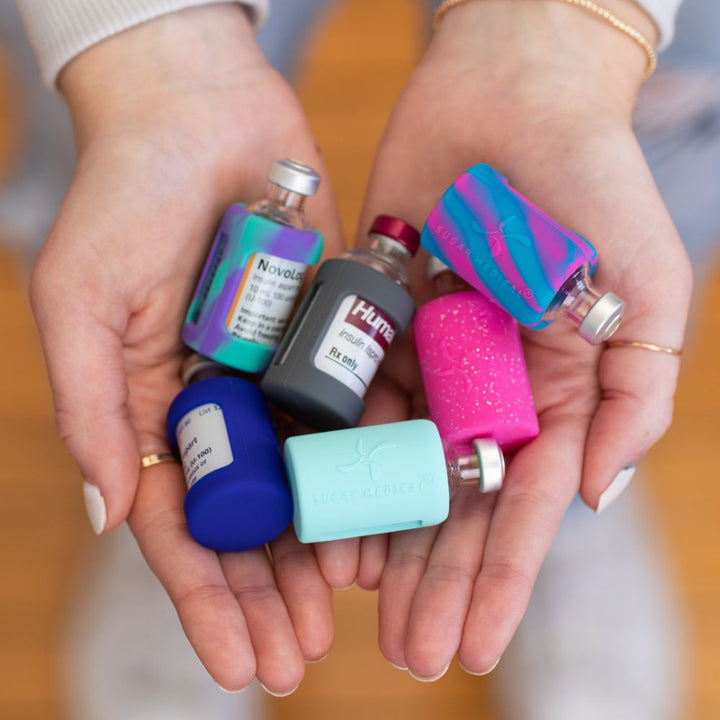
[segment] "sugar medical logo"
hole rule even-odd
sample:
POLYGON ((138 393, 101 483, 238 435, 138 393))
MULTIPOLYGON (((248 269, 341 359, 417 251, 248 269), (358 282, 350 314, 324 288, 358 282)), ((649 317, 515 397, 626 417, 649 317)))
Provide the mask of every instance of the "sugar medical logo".
POLYGON ((502 238, 515 241, 526 248, 531 247, 531 240, 524 231, 524 224, 514 215, 500 221, 497 228, 489 230, 484 229, 474 220, 471 221, 471 226, 474 232, 480 235, 484 236, 492 258, 498 257, 502 252, 502 238), (519 223, 521 227, 513 231, 512 225, 519 223))
POLYGON ((375 455, 380 451, 391 449, 396 447, 395 442, 382 442, 366 452, 363 439, 359 438, 357 442, 356 451, 358 456, 356 460, 350 464, 340 465, 336 466, 336 470, 343 473, 348 473, 352 472, 362 465, 367 465, 370 477, 374 481, 379 481, 381 476, 381 467, 374 459, 375 455))
POLYGON ((355 326, 378 343, 386 351, 395 336, 396 329, 392 322, 377 308, 371 303, 358 296, 344 320, 348 323, 355 326))
MULTIPOLYGON (((486 229, 473 219, 470 222, 470 226, 475 233, 484 237, 485 243, 489 250, 489 256, 496 259, 502 252, 502 246, 501 239, 511 240, 528 249, 532 246, 532 240, 527 234, 524 222, 512 214, 507 218, 500 221, 496 228, 486 229)), ((438 240, 448 242, 454 247, 462 252, 473 263, 486 259, 488 255, 484 253, 477 253, 478 246, 473 242, 472 249, 463 239, 458 237, 437 219, 431 230, 438 240)))
MULTIPOLYGON (((462 253, 474 268, 478 278, 487 284, 487 280, 490 279, 527 301, 533 301, 534 293, 530 287, 518 287, 511 282, 492 261, 502 253, 500 238, 512 239, 525 248, 532 248, 532 239, 526 234, 524 224, 515 216, 511 216, 500 222, 498 228, 488 231, 484 230, 476 221, 471 220, 471 226, 476 233, 483 235, 486 239, 486 243, 467 243, 442 225, 440 221, 434 220, 431 230, 441 248, 447 253, 447 247, 443 247, 443 243, 462 253), (507 226, 514 222, 522 224, 522 230, 508 231, 507 226), (483 251, 486 246, 490 252, 483 251)), ((460 274, 473 285, 473 281, 461 272, 460 274)))
POLYGON ((431 228, 432 234, 441 247, 443 242, 448 243, 462 253, 472 262, 476 259, 480 260, 482 258, 476 258, 473 254, 468 246, 462 239, 458 237, 449 229, 444 226, 440 221, 435 219, 432 213, 428 220, 428 224, 432 223, 431 228))

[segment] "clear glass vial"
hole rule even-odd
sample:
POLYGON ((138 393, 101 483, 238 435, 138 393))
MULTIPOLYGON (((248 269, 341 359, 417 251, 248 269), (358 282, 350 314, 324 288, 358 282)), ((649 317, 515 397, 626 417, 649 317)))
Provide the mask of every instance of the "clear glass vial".
POLYGON ((581 337, 591 344, 597 344, 608 340, 618 328, 621 322, 624 310, 624 303, 612 292, 601 294, 593 285, 590 276, 590 268, 586 263, 574 271, 563 284, 553 299, 544 315, 542 320, 551 321, 559 317, 564 317, 576 324, 581 337))
POLYGON ((414 336, 430 419, 436 423, 444 441, 451 444, 467 444, 479 437, 495 440, 503 451, 513 451, 536 437, 539 431, 538 421, 517 323, 505 310, 469 286, 437 258, 431 257, 427 265, 427 273, 434 281, 437 297, 424 304, 417 310, 413 323, 414 336))
POLYGON ((186 386, 171 403, 167 418, 168 438, 181 459, 188 489, 183 506, 189 530, 197 542, 216 551, 240 551, 264 545, 282 532, 292 519, 292 502, 279 446, 264 398, 256 386, 210 359, 194 354, 189 357, 183 368, 183 380, 186 386))
POLYGON ((286 159, 273 163, 268 177, 267 196, 247 206, 233 204, 224 215, 189 307, 182 333, 183 341, 196 351, 229 367, 249 372, 260 372, 266 368, 282 336, 302 285, 307 266, 319 260, 323 243, 322 236, 307 223, 303 209, 304 198, 315 195, 321 177, 311 168, 295 160, 286 159))
POLYGON ((356 426, 365 408, 363 398, 391 342, 406 329, 415 310, 408 288, 407 263, 417 250, 419 234, 414 228, 401 220, 388 216, 377 216, 370 229, 369 246, 355 249, 321 264, 311 287, 291 323, 262 381, 262 391, 274 404, 300 421, 320 431, 356 426))
POLYGON ((437 256, 476 289, 501 306, 522 324, 533 329, 541 329, 558 317, 565 317, 578 325, 579 333, 586 341, 595 344, 605 341, 614 333, 621 321, 625 304, 612 292, 601 294, 592 285, 590 277, 597 264, 597 252, 586 238, 562 226, 510 186, 506 178, 486 164, 478 164, 463 173, 446 191, 431 212, 422 231, 421 244, 433 255, 437 256))
POLYGON ((469 484, 484 492, 499 490, 504 476, 504 461, 496 443, 479 439, 463 447, 444 446, 434 422, 422 419, 312 434, 288 438, 284 450, 284 460, 293 497, 294 511, 293 520, 296 533, 301 542, 308 543, 397 531, 438 524, 448 518, 450 495, 469 484))

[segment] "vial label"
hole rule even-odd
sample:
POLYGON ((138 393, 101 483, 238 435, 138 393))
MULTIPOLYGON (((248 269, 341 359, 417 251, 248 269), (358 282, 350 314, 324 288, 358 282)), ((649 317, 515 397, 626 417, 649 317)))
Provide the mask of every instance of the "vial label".
POLYGON ((176 434, 188 490, 198 481, 211 472, 229 465, 233 462, 233 456, 222 408, 214 403, 207 403, 190 411, 183 416, 177 425, 176 434))
POLYGON ((393 322, 371 301, 353 294, 344 298, 330 324, 319 346, 314 358, 315 367, 338 380, 362 398, 396 333, 396 328, 393 322))
POLYGON ((259 252, 250 256, 226 322, 227 329, 235 337, 272 347, 276 346, 281 338, 288 318, 298 295, 305 274, 306 264, 259 252))

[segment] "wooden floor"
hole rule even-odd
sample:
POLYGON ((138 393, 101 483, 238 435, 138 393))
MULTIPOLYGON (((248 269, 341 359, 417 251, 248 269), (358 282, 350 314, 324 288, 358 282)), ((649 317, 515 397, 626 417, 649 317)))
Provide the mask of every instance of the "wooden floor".
MULTIPOLYGON (((56 438, 42 361, 26 301, 24 267, 7 252, 0 252, 0 328, 6 340, 0 358, 2 398, 0 405, 0 445, 4 459, 0 469, 0 562, 0 717, 10 720, 53 720, 65 718, 59 676, 59 636, 73 578, 92 537, 84 515, 79 474, 56 438)), ((688 616, 690 631, 688 679, 690 692, 684 720, 715 720, 720 717, 720 523, 720 457, 715 446, 720 428, 720 377, 717 359, 720 353, 720 274, 716 273, 705 297, 697 304, 694 337, 679 385, 675 424, 648 460, 658 519, 666 530, 671 562, 688 616)), ((330 31, 320 37, 309 63, 310 76, 300 90, 335 183, 348 236, 352 237, 371 158, 389 108, 419 52, 419 21, 412 1, 353 0, 329 19, 330 31)), ((433 685, 421 685, 382 660, 376 646, 375 595, 350 590, 336 594, 337 643, 327 661, 309 666, 304 684, 292 697, 270 702, 277 720, 361 719, 492 718, 491 678, 472 678, 453 665, 444 680, 433 685)))

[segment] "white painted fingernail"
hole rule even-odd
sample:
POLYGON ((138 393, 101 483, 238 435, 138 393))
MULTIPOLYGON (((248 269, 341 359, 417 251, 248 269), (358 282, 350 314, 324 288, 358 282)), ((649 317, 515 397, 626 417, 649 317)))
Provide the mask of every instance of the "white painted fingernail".
POLYGON ((478 672, 474 672, 469 670, 460 663, 459 664, 463 671, 471 675, 476 676, 483 676, 488 674, 492 672, 496 668, 500 661, 500 658, 498 658, 491 667, 484 671, 478 672))
POLYGON ((623 467, 611 483, 601 495, 599 499, 596 514, 600 514, 618 498, 627 487, 635 473, 636 469, 635 465, 623 467))
POLYGON ((215 681, 215 683, 219 689, 225 693, 230 694, 238 694, 243 692, 247 688, 243 688, 238 690, 230 690, 222 686, 219 682, 215 681))
POLYGON ((264 685, 258 680, 258 683, 262 688, 265 692, 274 697, 279 698, 286 697, 290 695, 296 691, 299 686, 297 686, 286 692, 282 693, 275 692, 271 691, 264 685))
POLYGON ((419 676, 415 674, 411 671, 408 671, 411 677, 418 681, 426 683, 434 682, 438 680, 444 676, 448 670, 450 664, 448 664, 437 674, 433 676, 427 677, 419 676))
POLYGON ((99 535, 103 533, 107 520, 107 514, 105 501, 98 487, 86 481, 83 483, 83 491, 86 509, 90 523, 95 534, 99 535))

